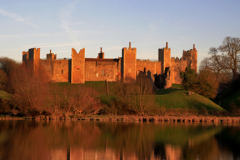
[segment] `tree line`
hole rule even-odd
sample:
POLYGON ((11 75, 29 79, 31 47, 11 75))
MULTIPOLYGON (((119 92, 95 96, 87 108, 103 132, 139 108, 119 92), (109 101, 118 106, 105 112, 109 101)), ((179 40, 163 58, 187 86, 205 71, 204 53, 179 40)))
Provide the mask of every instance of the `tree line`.
MULTIPOLYGON (((34 69, 32 62, 18 63, 11 59, 3 57, 4 58, 0 58, 0 90, 3 90, 10 94, 10 99, 6 99, 0 98, 0 112, 2 113, 12 109, 18 110, 21 115, 38 115, 40 114, 60 116, 59 115, 69 116, 73 115, 102 114, 129 114, 144 115, 157 112, 157 108, 155 102, 154 95, 153 87, 146 75, 138 75, 137 80, 128 79, 129 83, 125 83, 118 81, 115 86, 115 97, 109 102, 103 104, 100 93, 96 92, 93 88, 82 85, 74 85, 60 86, 56 83, 50 83, 50 78, 41 65, 34 69)), ((231 84, 232 88, 236 89, 240 88, 239 77, 238 73, 239 71, 240 38, 226 37, 218 48, 211 47, 209 51, 209 57, 204 58, 199 67, 199 73, 195 73, 195 71, 189 68, 186 68, 185 72, 181 73, 182 84, 186 90, 190 90, 200 94, 208 98, 213 99, 220 93, 219 84, 231 84)))

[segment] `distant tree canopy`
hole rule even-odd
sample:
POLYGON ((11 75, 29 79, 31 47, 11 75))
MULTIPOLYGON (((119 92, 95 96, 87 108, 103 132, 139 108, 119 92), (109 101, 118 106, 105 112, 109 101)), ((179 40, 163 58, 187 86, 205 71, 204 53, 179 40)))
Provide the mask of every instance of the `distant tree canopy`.
POLYGON ((188 67, 187 67, 185 71, 186 72, 181 72, 182 84, 186 90, 191 90, 195 92, 208 98, 215 98, 217 94, 218 84, 218 83, 212 71, 208 70, 200 69, 199 74, 195 74, 195 70, 188 67))
POLYGON ((212 47, 210 48, 209 53, 210 57, 204 58, 204 59, 201 63, 199 68, 202 69, 206 70, 207 69, 212 71, 219 82, 226 82, 232 79, 236 79, 239 71, 240 49, 240 38, 228 37, 226 37, 218 48, 212 47))

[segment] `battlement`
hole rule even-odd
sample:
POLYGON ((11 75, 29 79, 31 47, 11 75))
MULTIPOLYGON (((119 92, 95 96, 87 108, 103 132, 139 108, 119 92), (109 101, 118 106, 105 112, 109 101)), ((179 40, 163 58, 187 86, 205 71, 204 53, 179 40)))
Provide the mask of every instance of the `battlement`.
POLYGON ((22 54, 22 61, 24 61, 24 62, 29 59, 29 52, 27 51, 23 51, 22 54))
POLYGON ((166 50, 171 51, 171 48, 168 48, 168 42, 166 42, 166 46, 162 48, 159 48, 159 51, 163 51, 162 52, 166 50))
POLYGON ((66 58, 57 60, 57 55, 51 52, 46 54, 46 59, 40 59, 40 48, 32 48, 27 51, 22 51, 22 59, 24 63, 27 60, 33 60, 34 68, 38 67, 39 64, 43 66, 49 74, 52 81, 57 82, 86 83, 84 81, 97 81, 110 80, 115 81, 121 79, 126 83, 129 79, 136 80, 138 74, 144 71, 148 71, 151 75, 152 79, 154 79, 154 74, 164 74, 167 67, 169 73, 168 80, 174 83, 181 83, 180 71, 184 71, 187 66, 191 67, 193 69, 197 70, 197 50, 194 44, 192 49, 186 51, 184 50, 181 58, 175 57, 171 57, 171 49, 168 45, 168 42, 166 42, 166 46, 158 49, 158 60, 144 59, 136 59, 137 49, 131 47, 131 42, 129 42, 129 46, 122 48, 122 56, 115 59, 106 59, 101 46, 97 58, 85 58, 85 48, 82 48, 79 52, 72 48, 71 58, 66 60, 66 58))
POLYGON ((187 50, 188 51, 183 50, 183 58, 192 57, 193 55, 194 53, 195 55, 196 49, 195 44, 193 44, 193 49, 187 50))
POLYGON ((104 59, 104 52, 102 52, 102 47, 100 47, 100 53, 98 53, 98 55, 97 59, 104 59))
POLYGON ((131 46, 131 42, 129 42, 129 47, 128 48, 126 47, 123 48, 124 51, 132 51, 130 50, 135 51, 133 52, 127 52, 130 53, 134 53, 136 51, 136 48, 132 48, 131 46))
POLYGON ((73 47, 72 50, 72 55, 84 54, 83 53, 85 54, 85 48, 80 49, 80 51, 78 53, 73 47))
POLYGON ((157 60, 153 60, 145 59, 136 59, 137 62, 159 62, 157 60))
POLYGON ((51 49, 49 54, 46 54, 46 59, 49 60, 56 60, 57 56, 56 54, 52 53, 51 54, 51 49))
POLYGON ((177 57, 171 57, 171 61, 174 62, 186 61, 185 60, 185 59, 177 57))

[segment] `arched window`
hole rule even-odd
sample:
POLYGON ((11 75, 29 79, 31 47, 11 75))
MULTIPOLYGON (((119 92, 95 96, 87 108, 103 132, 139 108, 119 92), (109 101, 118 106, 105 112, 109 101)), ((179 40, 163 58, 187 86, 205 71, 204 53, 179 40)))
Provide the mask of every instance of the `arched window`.
POLYGON ((101 75, 104 76, 105 74, 105 70, 103 68, 101 71, 101 75))

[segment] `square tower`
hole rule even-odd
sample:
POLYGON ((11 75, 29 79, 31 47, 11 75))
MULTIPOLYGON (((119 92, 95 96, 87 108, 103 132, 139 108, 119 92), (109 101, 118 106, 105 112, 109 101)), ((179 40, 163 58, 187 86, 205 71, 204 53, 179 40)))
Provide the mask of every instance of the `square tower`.
POLYGON ((136 48, 131 48, 131 42, 129 42, 129 48, 124 47, 122 50, 122 76, 123 82, 127 82, 131 80, 136 80, 136 48))
POLYGON ((71 83, 85 83, 85 48, 81 49, 78 54, 74 48, 72 48, 72 52, 71 69, 71 83))
POLYGON ((171 66, 171 50, 172 49, 168 48, 168 42, 166 42, 166 47, 161 49, 159 47, 158 54, 158 61, 162 62, 161 63, 161 74, 162 74, 164 73, 166 68, 171 66))

